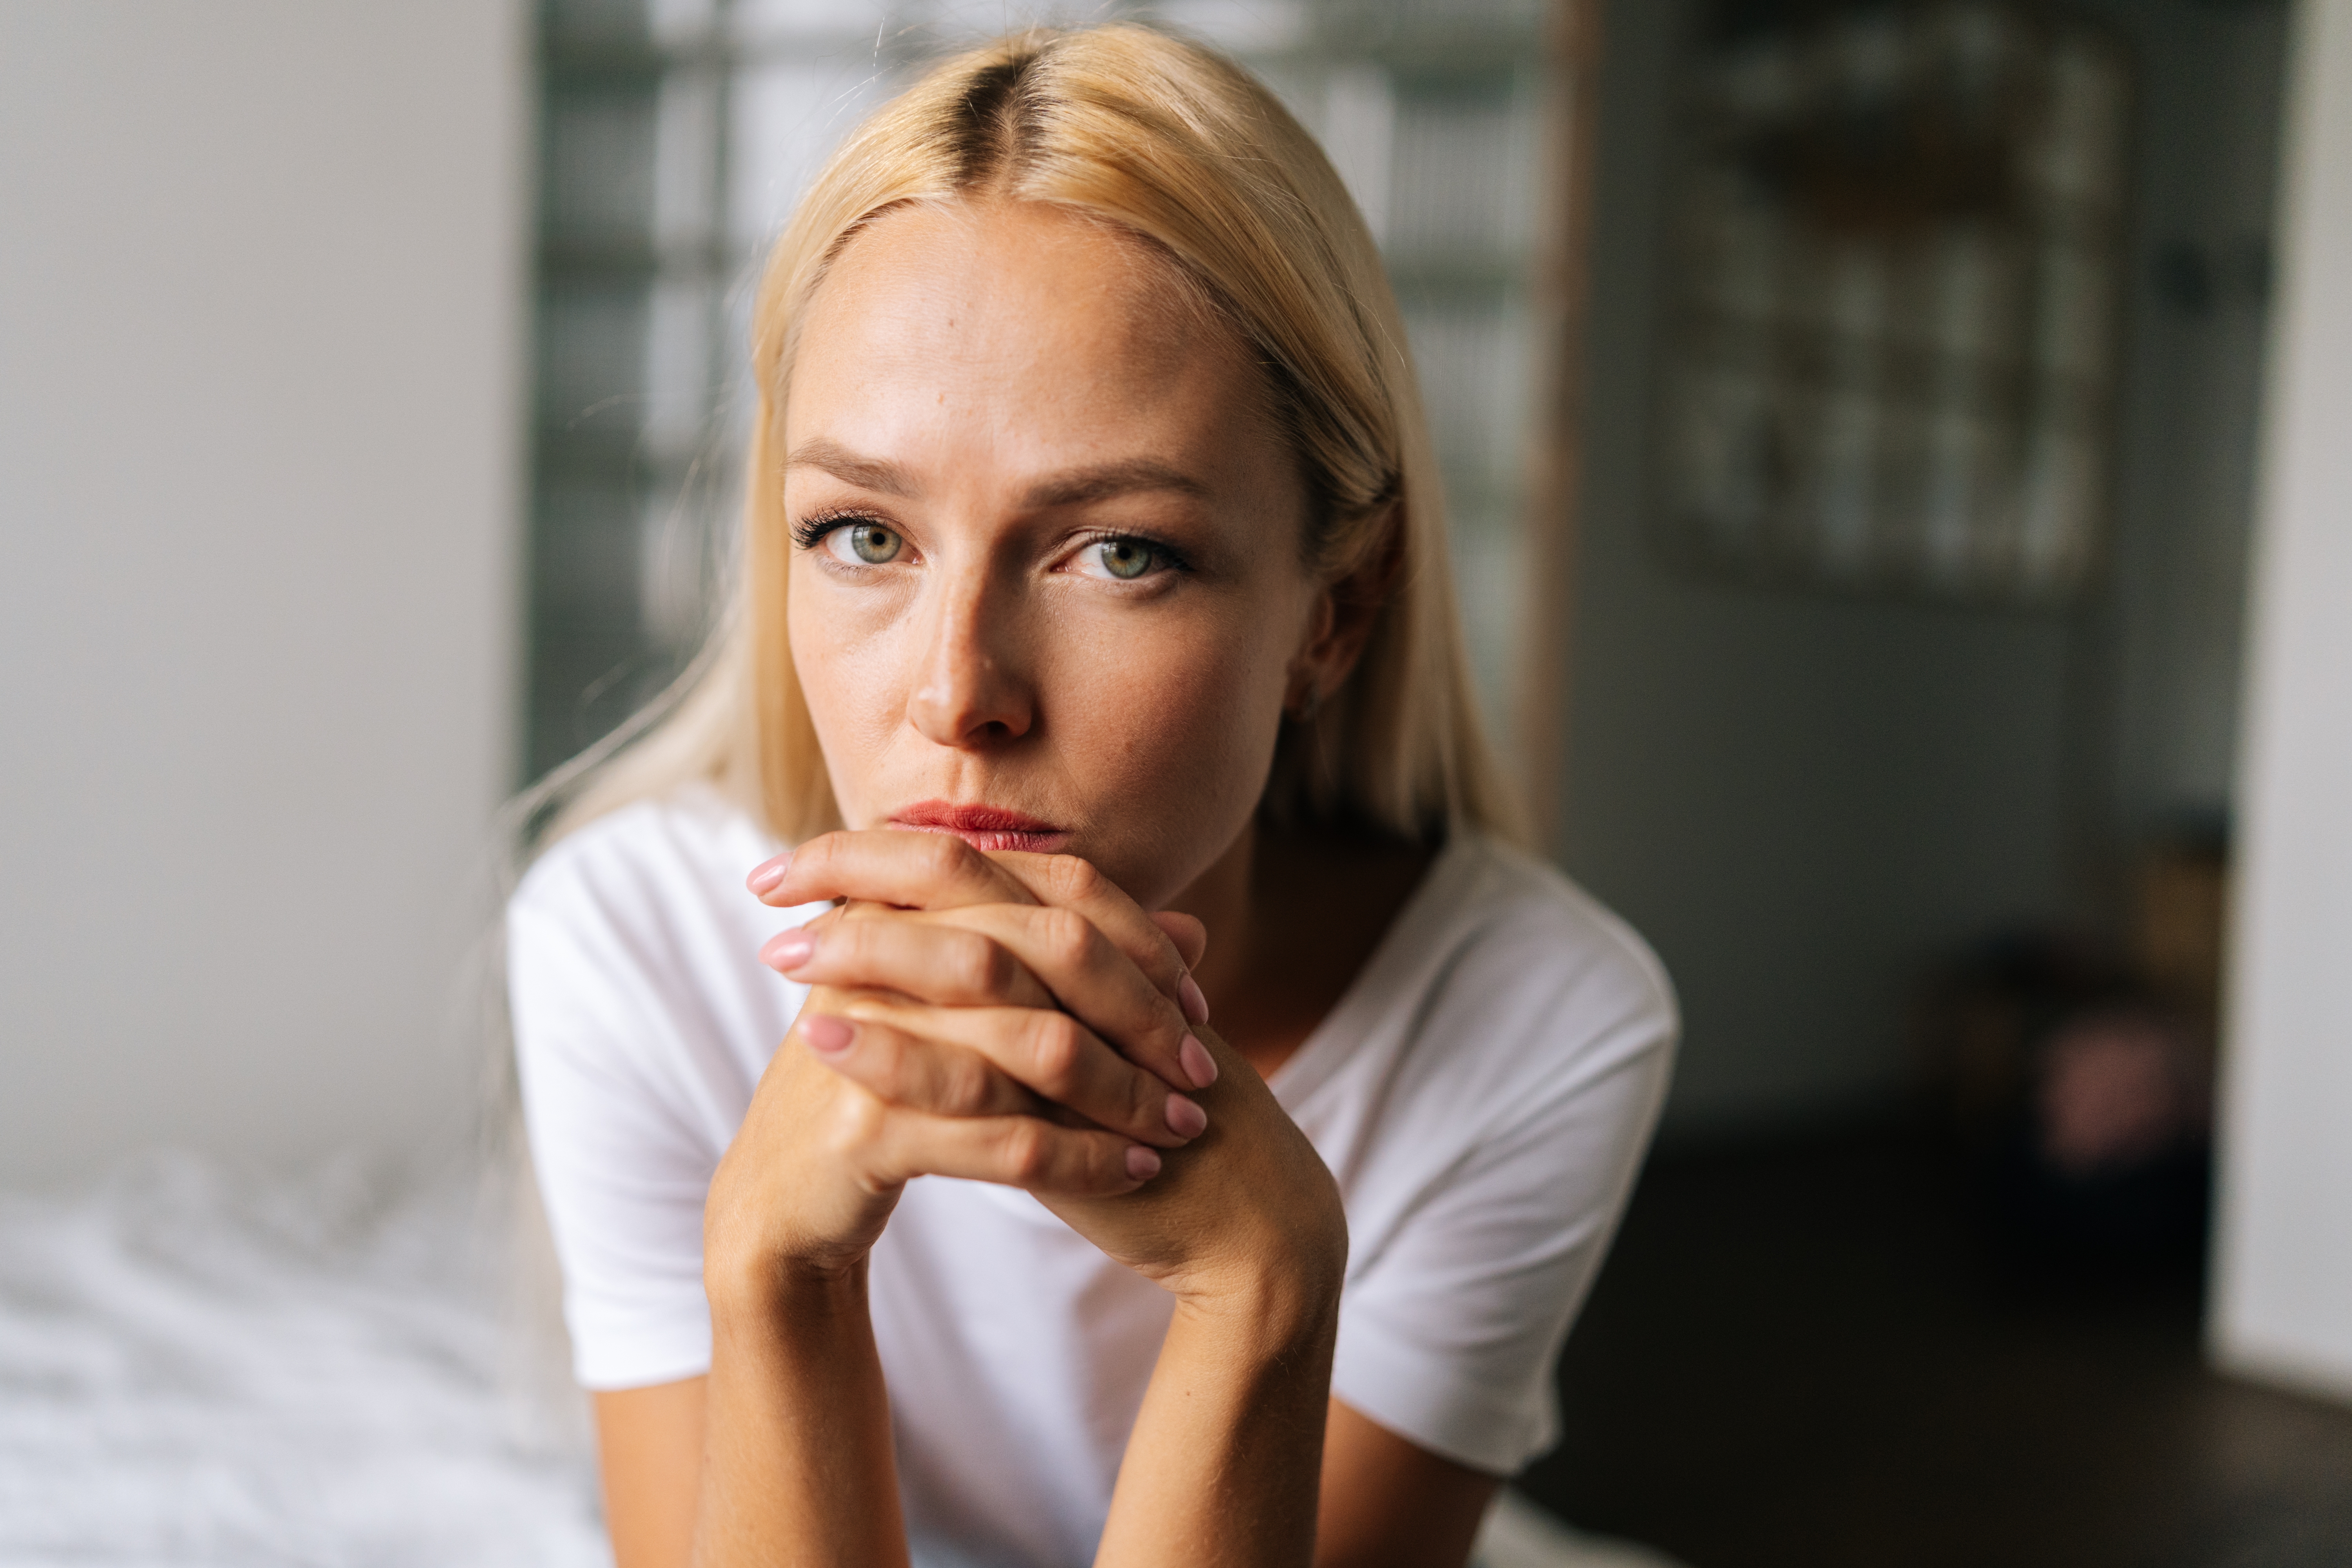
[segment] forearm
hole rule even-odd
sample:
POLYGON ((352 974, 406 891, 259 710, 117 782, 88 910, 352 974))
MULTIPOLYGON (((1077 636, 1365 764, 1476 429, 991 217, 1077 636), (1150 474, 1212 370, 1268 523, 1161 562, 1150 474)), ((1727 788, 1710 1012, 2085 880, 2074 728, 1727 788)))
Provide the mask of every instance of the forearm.
POLYGON ((1097 1563, 1099 1568, 1303 1568, 1313 1556, 1319 1473, 1337 1322, 1338 1284, 1292 1281, 1212 1302, 1180 1300, 1124 1458, 1097 1563))
POLYGON ((780 1563, 845 1568, 897 1568, 908 1562, 893 1458, 887 1393, 868 1314, 866 1264, 818 1275, 772 1270, 714 1284, 711 1300, 714 1342, 694 1556, 696 1568, 780 1563))

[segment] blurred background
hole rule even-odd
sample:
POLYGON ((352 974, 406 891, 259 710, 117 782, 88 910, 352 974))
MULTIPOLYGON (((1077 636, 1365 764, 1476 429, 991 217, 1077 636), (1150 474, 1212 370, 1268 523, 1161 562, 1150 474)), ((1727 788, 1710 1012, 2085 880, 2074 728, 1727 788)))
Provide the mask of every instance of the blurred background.
MULTIPOLYGON (((1658 1149, 1560 1373, 1568 1436, 1521 1490, 1577 1525, 1651 1542, 1689 1563, 2345 1563, 2352 1547, 2352 2, 2333 0, 1172 0, 1128 7, 1235 52, 1324 140, 1389 258, 1433 417, 1480 687, 1558 861, 1651 938, 1681 987, 1687 1037, 1658 1149)), ((0 1182, 22 1195, 0 1322, 124 1317, 96 1258, 229 1203, 157 1149, 239 1172, 238 1203, 362 1155, 407 1171, 464 1167, 479 1130, 481 941, 497 908, 495 806, 659 692, 709 630, 729 566, 747 410, 744 323, 761 252, 835 141, 941 51, 1021 22, 1099 20, 1106 7, 808 0, 425 0, 394 8, 241 0, 0 0, 0 463, 16 569, 0 577, 8 711, 0 1182)), ((100 1397, 28 1350, 0 1378, 48 1424, 100 1397)), ((356 1195, 328 1230, 402 1279, 356 1195)), ((0 1422, 0 1494, 37 1468, 0 1422)))

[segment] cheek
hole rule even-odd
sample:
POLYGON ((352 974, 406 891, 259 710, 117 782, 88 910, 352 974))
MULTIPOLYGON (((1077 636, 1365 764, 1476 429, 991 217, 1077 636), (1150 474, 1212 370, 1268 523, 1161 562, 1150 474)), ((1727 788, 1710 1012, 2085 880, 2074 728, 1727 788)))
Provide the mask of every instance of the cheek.
POLYGON ((1123 802, 1150 807, 1147 820, 1206 827, 1220 822, 1235 833, 1255 806, 1277 735, 1290 649, 1268 626, 1276 617, 1252 614, 1241 605, 1221 605, 1215 614, 1104 618, 1108 623, 1070 639, 1052 686, 1064 750, 1087 779, 1087 795, 1107 805, 1123 802))
POLYGON ((797 564, 788 592, 787 623, 790 649, 804 700, 842 806, 855 818, 863 793, 858 783, 890 740, 903 710, 904 637, 893 636, 896 606, 882 602, 884 596, 828 593, 828 584, 810 579, 814 568, 797 564))

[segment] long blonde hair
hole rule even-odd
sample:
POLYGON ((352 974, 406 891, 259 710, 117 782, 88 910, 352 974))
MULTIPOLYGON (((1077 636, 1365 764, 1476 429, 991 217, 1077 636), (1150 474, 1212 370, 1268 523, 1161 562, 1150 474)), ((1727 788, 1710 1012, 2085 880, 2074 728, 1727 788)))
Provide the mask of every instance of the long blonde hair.
POLYGON ((1371 584, 1380 600, 1360 662, 1340 689, 1303 718, 1286 721, 1262 806, 1277 819, 1349 819, 1425 842, 1463 823, 1519 838, 1520 816, 1488 748, 1475 704, 1454 599, 1439 477, 1396 303, 1369 229, 1316 142, 1256 79, 1210 49, 1140 25, 1119 24, 1078 30, 1024 32, 948 59, 851 133, 808 190, 770 256, 754 310, 752 348, 759 402, 751 438, 741 575, 725 616, 698 659, 665 699, 547 782, 541 805, 562 802, 555 834, 615 807, 700 781, 732 797, 787 844, 841 826, 827 772, 790 654, 784 616, 791 553, 779 450, 797 332, 814 291, 851 238, 885 212, 909 203, 993 199, 1047 202, 1125 231, 1164 258, 1234 326, 1262 363, 1311 496, 1308 566, 1333 585, 1371 584))

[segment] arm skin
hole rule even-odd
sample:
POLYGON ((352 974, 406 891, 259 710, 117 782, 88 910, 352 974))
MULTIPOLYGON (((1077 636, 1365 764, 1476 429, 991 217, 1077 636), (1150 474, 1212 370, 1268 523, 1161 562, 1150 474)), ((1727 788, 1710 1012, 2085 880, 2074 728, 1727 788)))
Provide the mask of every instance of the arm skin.
POLYGON ((741 1279, 713 1296, 713 1374, 707 1380, 699 1499, 691 1561, 697 1564, 782 1563, 869 1568, 907 1563, 908 1551, 899 1512, 885 1384, 866 1307, 866 1268, 863 1262, 827 1275, 782 1269, 741 1279))
POLYGON ((1122 1568, 1306 1564, 1312 1557, 1318 1521, 1313 1502, 1338 1322, 1339 1282, 1335 1276, 1325 1288, 1278 1288, 1207 1300, 1180 1296, 1121 1466, 1096 1563, 1122 1568))
MULTIPOLYGON (((1497 1485, 1494 1478, 1433 1455, 1335 1399, 1328 1403, 1322 1467, 1315 1568, 1457 1568, 1465 1561, 1479 1523, 1497 1485)), ((688 1568, 706 1425, 707 1379, 699 1377, 651 1387, 599 1394, 593 1396, 606 1508, 618 1568, 688 1568)))

